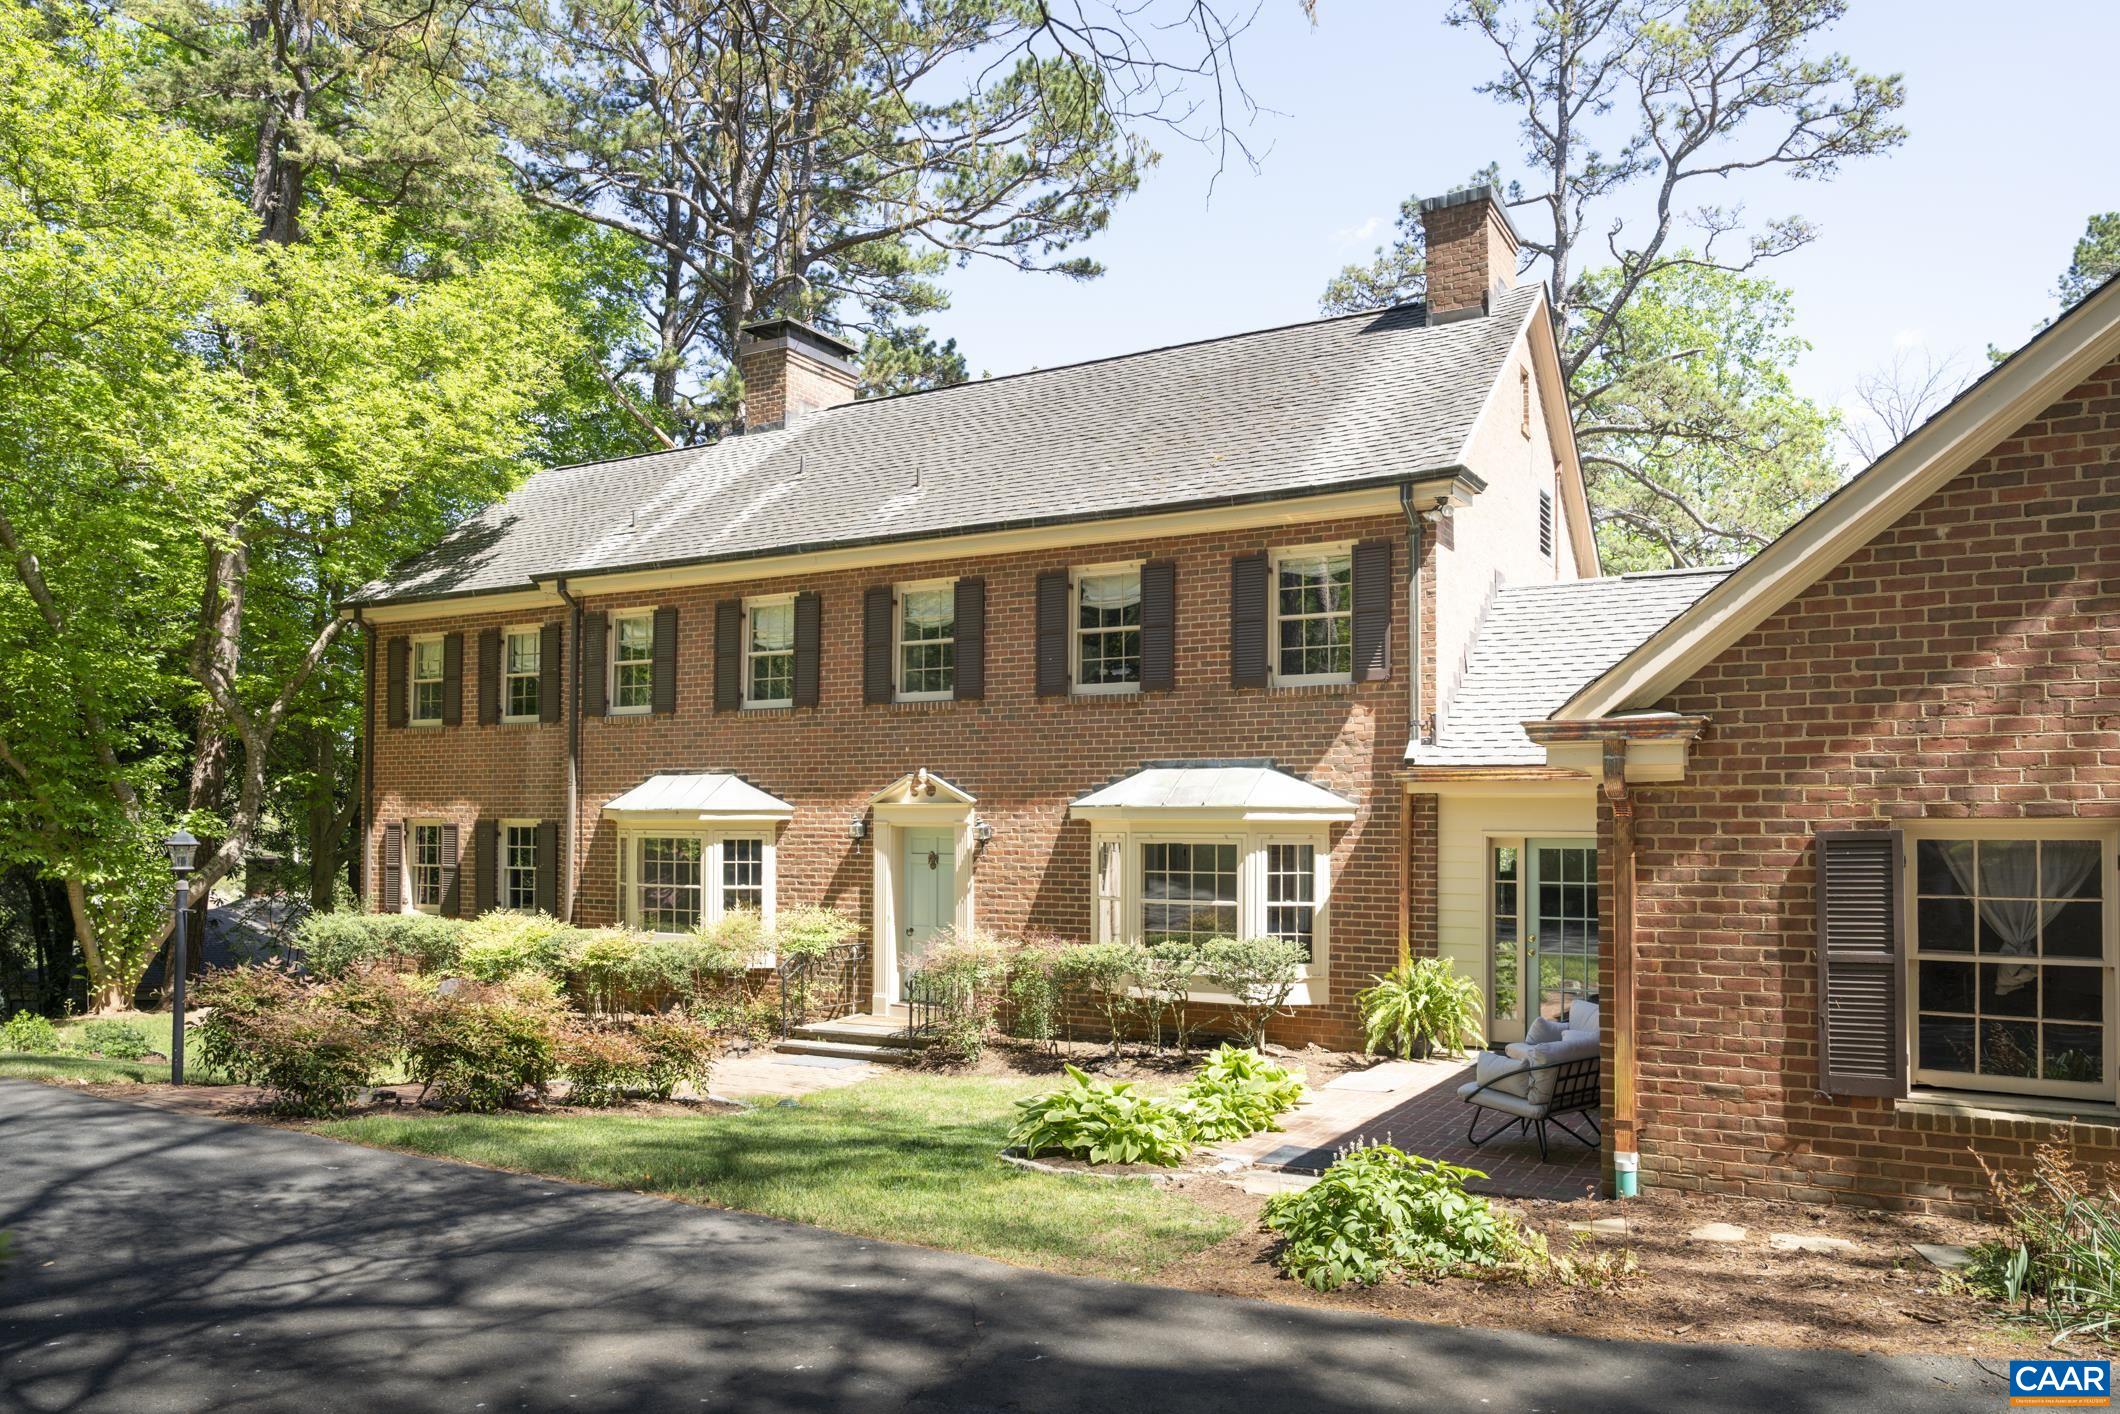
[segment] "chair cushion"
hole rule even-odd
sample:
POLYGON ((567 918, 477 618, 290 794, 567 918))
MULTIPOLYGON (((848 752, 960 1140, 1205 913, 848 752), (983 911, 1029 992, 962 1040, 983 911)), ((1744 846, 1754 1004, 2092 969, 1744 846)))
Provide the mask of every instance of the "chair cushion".
POLYGON ((1543 1044, 1562 1039, 1564 1028, 1560 1022, 1543 1016, 1532 1018, 1526 1033, 1524 1044, 1532 1045, 1543 1044))
POLYGON ((1572 1004, 1565 1024, 1567 1029, 1595 1031, 1599 1030, 1601 1022, 1600 1004, 1579 998, 1572 1004))
POLYGON ((1599 1032, 1593 1029, 1579 1030, 1571 1028, 1563 1032, 1560 1040, 1568 1042, 1584 1041, 1599 1042, 1599 1032))
POLYGON ((1475 1085, 1484 1084, 1490 1081, 1500 1081, 1486 1093, 1505 1092, 1521 1097, 1527 1093, 1529 1077, 1520 1073, 1526 1070, 1528 1063, 1522 1059, 1489 1051, 1483 1051, 1478 1054, 1475 1064, 1475 1085))
MULTIPOLYGON (((1480 1093, 1472 1102, 1480 1106, 1524 1118, 1534 1120, 1544 1117, 1545 1107, 1526 1098, 1494 1089, 1480 1093)), ((1473 1088, 1468 1085, 1465 1089, 1473 1088)))
MULTIPOLYGON (((1534 1048, 1533 1066, 1554 1067, 1570 1061, 1597 1058, 1601 1050, 1595 1035, 1583 1040, 1563 1040, 1534 1048)), ((1525 1094, 1527 1099, 1542 1108, 1552 1103, 1558 1073, 1557 1069, 1536 1070, 1528 1077, 1530 1084, 1525 1094)))

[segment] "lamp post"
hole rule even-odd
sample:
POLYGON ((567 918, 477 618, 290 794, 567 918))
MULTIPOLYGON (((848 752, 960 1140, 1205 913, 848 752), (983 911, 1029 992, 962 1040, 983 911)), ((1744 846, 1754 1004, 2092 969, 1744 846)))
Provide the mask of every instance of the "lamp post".
POLYGON ((189 907, 188 879, 200 841, 180 827, 164 842, 175 879, 175 918, 169 969, 172 1033, 170 1054, 172 1083, 181 1086, 184 1082, 185 989, 187 966, 186 935, 189 907))

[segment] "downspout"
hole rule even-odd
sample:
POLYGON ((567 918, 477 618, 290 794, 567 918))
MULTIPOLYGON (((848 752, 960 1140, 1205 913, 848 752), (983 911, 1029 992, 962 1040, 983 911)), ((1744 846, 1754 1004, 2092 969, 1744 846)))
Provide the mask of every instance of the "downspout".
POLYGON ((565 867, 560 882, 560 912, 562 920, 573 923, 575 915, 575 900, 579 861, 577 840, 579 815, 581 728, 581 714, 585 669, 582 641, 584 610, 580 600, 569 592, 563 576, 554 583, 557 595, 573 610, 567 648, 573 659, 570 677, 565 817, 563 822, 565 867))
POLYGON ((362 630, 365 655, 363 705, 364 710, 360 733, 361 804, 359 822, 361 840, 359 907, 365 911, 374 877, 371 853, 374 836, 373 805, 374 783, 374 692, 377 656, 377 634, 359 606, 352 610, 353 623, 362 630))
MULTIPOLYGON (((1409 709, 1408 722, 1409 738, 1420 737, 1422 643, 1423 639, 1420 606, 1422 527, 1419 512, 1415 509, 1412 483, 1401 484, 1400 500, 1408 525, 1409 564, 1407 673, 1409 709)), ((1399 804, 1400 864, 1398 871, 1398 925, 1397 956, 1401 965, 1410 961, 1412 910, 1411 894, 1413 811, 1411 792, 1401 783, 1399 804)))
POLYGON ((1603 999, 1603 1011, 1613 1043, 1613 1088, 1607 1127, 1613 1143, 1614 1193, 1617 1198, 1634 1197, 1638 1191, 1637 1066, 1635 1047, 1635 999, 1636 851, 1634 807, 1624 775, 1628 744, 1623 738, 1607 737, 1602 744, 1603 791, 1612 816, 1612 954, 1609 993, 1603 999))

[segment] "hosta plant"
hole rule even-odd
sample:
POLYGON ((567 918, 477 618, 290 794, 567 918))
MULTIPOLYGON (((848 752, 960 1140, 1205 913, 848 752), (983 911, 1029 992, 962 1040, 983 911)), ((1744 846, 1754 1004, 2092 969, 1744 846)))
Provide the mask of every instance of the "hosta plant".
POLYGON ((1279 1115, 1303 1101, 1308 1094, 1300 1073, 1288 1070, 1251 1050, 1225 1045, 1216 1049, 1182 1093, 1181 1109, 1197 1141, 1223 1141, 1237 1139, 1262 1130, 1276 1128, 1279 1115))
POLYGON ((1076 1067, 1066 1066, 1066 1082, 1058 1089, 1017 1101, 1017 1116, 1007 1140, 1030 1158, 1043 1153, 1059 1153, 1097 1163, 1177 1165, 1191 1152, 1184 1118, 1175 1107, 1138 1093, 1133 1083, 1098 1081, 1076 1067))
POLYGON ((1424 1279, 1522 1264, 1528 1270, 1539 1256, 1540 1242, 1484 1198, 1465 1192, 1464 1179, 1486 1175, 1380 1144, 1356 1149, 1339 1158, 1311 1188, 1271 1198, 1261 1219, 1264 1226, 1284 1239, 1277 1260, 1286 1273, 1319 1291, 1412 1278, 1424 1279))

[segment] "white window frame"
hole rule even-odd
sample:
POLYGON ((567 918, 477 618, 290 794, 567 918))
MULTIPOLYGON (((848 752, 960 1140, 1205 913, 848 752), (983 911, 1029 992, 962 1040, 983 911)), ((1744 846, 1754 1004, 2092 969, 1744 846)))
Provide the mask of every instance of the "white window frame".
POLYGON ((2120 828, 2092 821, 1976 819, 1960 821, 1925 821, 1902 825, 1904 848, 1901 876, 1903 1038, 1909 1080, 1913 1086, 1957 1096, 1986 1094, 2013 1100, 2049 1100, 2115 1103, 2120 1086, 2120 941, 2120 828), (1995 956, 1977 952, 1925 953, 1920 949, 1918 860, 1920 842, 1952 840, 2088 840, 2099 844, 2102 885, 2104 1079, 2093 1084, 1922 1069, 1919 1065, 1919 968, 1922 960, 1970 963, 1976 965, 1995 956))
MULTIPOLYGON (((742 603, 740 641, 741 647, 741 703, 745 709, 767 709, 788 708, 794 705, 793 691, 794 641, 792 635, 786 653, 790 662, 789 695, 778 698, 758 698, 753 696, 753 670, 754 656, 758 656, 752 644, 753 614, 756 609, 784 606, 790 606, 791 619, 796 596, 790 593, 745 599, 742 603)), ((781 650, 771 650, 771 656, 778 656, 781 650)))
MULTIPOLYGON (((1130 573, 1135 577, 1138 607, 1141 603, 1141 574, 1144 563, 1141 559, 1075 567, 1070 572, 1068 630, 1070 692, 1079 696, 1133 695, 1142 691, 1138 667, 1135 681, 1119 683, 1087 683, 1082 679, 1083 639, 1087 634, 1112 630, 1086 630, 1081 627, 1080 618, 1082 585, 1085 579, 1130 573)), ((1140 640, 1142 625, 1135 625, 1136 638, 1140 640)))
POLYGON ((537 832, 541 822, 535 819, 503 818, 497 822, 495 896, 497 907, 502 910, 516 910, 517 906, 510 901, 509 880, 511 869, 509 831, 526 828, 530 834, 530 901, 518 911, 535 911, 538 885, 537 832))
MULTIPOLYGON (((1327 544, 1292 547, 1273 551, 1269 557, 1269 581, 1268 650, 1272 685, 1279 687, 1350 684, 1354 681, 1352 636, 1353 624, 1352 541, 1341 541, 1327 544), (1349 667, 1346 672, 1299 674, 1282 673, 1280 573, 1285 562, 1319 558, 1346 558, 1349 562, 1349 587, 1346 613, 1349 637, 1349 667)), ((1303 619, 1319 616, 1300 615, 1303 619)))
POLYGON ((508 724, 524 724, 540 722, 542 706, 543 631, 541 625, 515 625, 504 628, 501 635, 500 698, 501 722, 508 724), (537 646, 538 668, 527 674, 511 672, 510 646, 514 638, 528 635, 537 646), (517 678, 527 678, 536 684, 540 710, 525 714, 510 713, 508 709, 512 701, 511 684, 517 678))
MULTIPOLYGON (((951 577, 908 582, 896 585, 893 592, 892 671, 894 701, 911 702, 952 700, 955 696, 956 680, 955 648, 958 641, 954 610, 954 590, 958 579, 951 577), (942 590, 950 594, 952 601, 951 633, 947 641, 952 647, 951 685, 948 689, 912 691, 905 689, 905 652, 908 642, 904 636, 906 596, 912 591, 942 590)), ((946 640, 918 640, 927 644, 946 640)))
POLYGON ((446 634, 436 633, 412 636, 408 650, 407 677, 407 720, 410 725, 424 727, 443 725, 446 712, 447 668, 446 634), (436 683, 436 713, 432 716, 421 716, 419 712, 420 686, 426 682, 436 683), (420 673, 420 649, 428 644, 435 647, 437 671, 434 678, 421 678, 420 673))
POLYGON ((1090 897, 1093 901, 1093 934, 1095 941, 1141 942, 1143 937, 1143 846, 1153 844, 1236 844, 1238 848, 1237 883, 1238 915, 1236 937, 1266 937, 1269 845, 1303 845, 1312 847, 1314 871, 1311 956, 1302 969, 1306 979, 1327 976, 1330 951, 1331 882, 1331 843, 1329 823, 1227 821, 1204 817, 1197 825, 1163 820, 1134 825, 1117 821, 1099 821, 1092 824, 1090 897), (1114 899, 1107 881, 1098 875, 1105 845, 1115 845, 1120 849, 1120 892, 1114 899))
POLYGON ((723 884, 724 842, 734 839, 763 841, 762 920, 769 929, 777 918, 777 828, 770 824, 731 825, 702 828, 697 826, 640 824, 623 828, 618 835, 618 886, 621 917, 628 927, 641 927, 638 889, 640 844, 647 839, 694 839, 701 843, 701 927, 718 922, 725 914, 722 896, 723 884))
POLYGON ((438 817, 405 820, 402 844, 403 856, 401 869, 403 896, 401 912, 422 913, 439 916, 446 901, 446 885, 443 879, 446 863, 440 855, 442 841, 441 832, 448 822, 438 817), (437 851, 436 874, 436 901, 431 905, 419 903, 418 833, 427 829, 435 830, 437 851))
POLYGON ((608 716, 648 715, 653 710, 654 616, 656 611, 654 606, 615 611, 611 614, 605 668, 607 682, 606 709, 608 716), (628 664, 638 661, 644 661, 649 667, 649 683, 647 700, 638 705, 620 705, 619 672, 620 623, 635 619, 644 620, 648 626, 648 657, 643 660, 628 660, 628 664))

